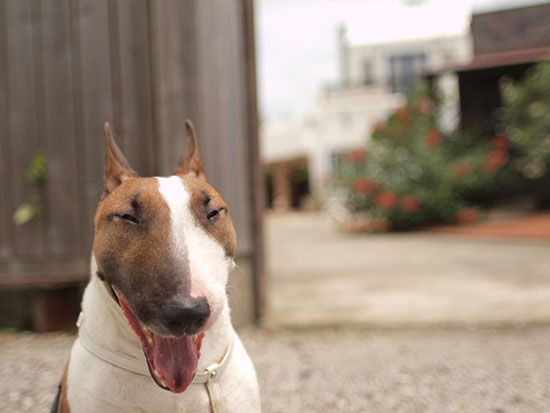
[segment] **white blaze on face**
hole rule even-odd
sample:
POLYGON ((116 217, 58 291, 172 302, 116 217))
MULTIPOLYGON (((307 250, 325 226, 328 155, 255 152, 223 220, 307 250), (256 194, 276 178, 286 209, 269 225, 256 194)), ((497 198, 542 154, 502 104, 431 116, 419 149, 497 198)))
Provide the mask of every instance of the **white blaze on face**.
POLYGON ((184 185, 180 177, 172 176, 167 178, 157 177, 160 193, 169 207, 171 224, 169 247, 176 263, 181 262, 182 268, 181 277, 185 276, 187 258, 191 284, 190 293, 193 297, 199 297, 206 296, 210 305, 211 315, 208 325, 216 319, 225 302, 225 290, 231 261, 227 258, 224 250, 220 244, 206 232, 196 218, 196 213, 204 213, 204 211, 191 211, 191 194, 184 185))

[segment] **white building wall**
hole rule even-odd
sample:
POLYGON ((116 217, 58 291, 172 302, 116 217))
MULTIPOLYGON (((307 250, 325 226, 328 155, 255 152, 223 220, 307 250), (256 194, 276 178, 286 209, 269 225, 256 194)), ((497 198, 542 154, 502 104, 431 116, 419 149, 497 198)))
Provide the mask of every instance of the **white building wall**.
POLYGON ((435 38, 416 39, 386 43, 369 44, 350 46, 348 54, 349 62, 348 66, 350 83, 354 85, 362 85, 364 78, 364 68, 366 61, 371 63, 376 87, 388 91, 388 80, 390 76, 390 67, 389 62, 391 56, 397 56, 415 54, 424 54, 426 58, 426 69, 435 70, 447 64, 465 63, 472 57, 472 42, 469 33, 461 35, 435 38))
MULTIPOLYGON (((332 175, 332 154, 364 146, 368 139, 374 123, 385 118, 389 112, 403 104, 406 98, 401 93, 391 93, 389 86, 390 69, 389 65, 390 57, 406 54, 425 54, 426 69, 435 70, 446 64, 466 62, 472 55, 471 39, 468 34, 435 38, 430 38, 362 45, 348 45, 348 86, 325 91, 319 98, 314 108, 307 117, 264 125, 261 132, 262 140, 262 158, 265 163, 306 156, 309 162, 311 187, 315 195, 322 197, 327 179, 332 175), (365 77, 364 66, 367 61, 371 64, 373 84, 367 86, 362 83, 365 77)), ((442 120, 446 128, 451 129, 458 116, 458 97, 456 79, 445 78, 440 85, 447 99, 442 120)))
POLYGON ((313 192, 318 195, 322 195, 327 180, 332 176, 332 158, 333 154, 352 150, 356 148, 363 147, 367 144, 373 125, 384 118, 389 111, 398 107, 404 103, 404 97, 399 94, 375 93, 365 93, 364 88, 349 88, 329 92, 319 100, 315 113, 315 126, 312 131, 314 138, 310 140, 310 146, 308 152, 308 156, 310 163, 310 175, 313 192))

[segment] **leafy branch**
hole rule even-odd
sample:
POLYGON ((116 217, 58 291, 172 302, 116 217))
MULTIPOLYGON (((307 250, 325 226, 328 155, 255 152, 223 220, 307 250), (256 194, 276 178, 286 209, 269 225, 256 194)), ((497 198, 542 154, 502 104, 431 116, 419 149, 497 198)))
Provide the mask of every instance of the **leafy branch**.
POLYGON ((40 152, 36 152, 31 159, 29 166, 25 175, 26 180, 30 186, 27 201, 18 206, 13 215, 13 220, 16 225, 23 225, 29 222, 36 217, 41 215, 43 211, 42 190, 46 182, 45 175, 47 163, 47 159, 44 153, 40 152))

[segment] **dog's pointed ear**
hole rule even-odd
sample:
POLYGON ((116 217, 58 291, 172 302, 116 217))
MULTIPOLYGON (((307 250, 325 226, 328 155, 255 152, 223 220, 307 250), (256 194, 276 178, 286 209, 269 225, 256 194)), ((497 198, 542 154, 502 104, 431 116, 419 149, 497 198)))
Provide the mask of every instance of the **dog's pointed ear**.
POLYGON ((103 199, 118 187, 123 182, 128 178, 137 176, 136 172, 132 170, 127 161, 114 140, 112 135, 109 123, 107 121, 104 125, 105 155, 104 186, 104 190, 101 198, 103 199))
POLYGON ((187 133, 186 140, 183 153, 181 157, 177 168, 173 175, 183 175, 191 173, 200 179, 206 179, 203 164, 201 158, 195 130, 192 121, 186 120, 185 124, 187 133))

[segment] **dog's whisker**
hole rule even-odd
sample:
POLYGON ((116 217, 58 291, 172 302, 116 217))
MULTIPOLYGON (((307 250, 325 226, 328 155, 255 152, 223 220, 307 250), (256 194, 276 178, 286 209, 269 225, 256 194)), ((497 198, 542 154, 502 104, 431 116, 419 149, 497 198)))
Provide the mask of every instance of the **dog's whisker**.
POLYGON ((237 302, 233 295, 229 292, 228 292, 227 296, 229 305, 232 307, 237 303, 237 302))

